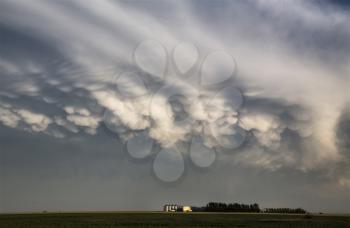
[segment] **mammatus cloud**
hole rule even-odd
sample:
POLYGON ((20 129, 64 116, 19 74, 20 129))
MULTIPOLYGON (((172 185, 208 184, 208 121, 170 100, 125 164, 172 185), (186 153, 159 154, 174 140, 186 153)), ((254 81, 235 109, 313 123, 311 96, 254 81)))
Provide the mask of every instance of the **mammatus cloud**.
POLYGON ((0 108, 1 116, 0 121, 5 125, 9 127, 18 127, 20 124, 24 130, 29 130, 35 132, 41 132, 46 130, 49 124, 51 124, 52 120, 48 117, 45 115, 39 113, 35 113, 28 110, 16 108, 12 108, 10 104, 1 104, 1 110, 0 108))
MULTIPOLYGON (((93 135, 104 129, 105 125, 131 146, 138 144, 133 139, 143 140, 148 150, 154 149, 152 142, 166 151, 156 156, 155 161, 172 160, 178 162, 183 154, 169 153, 176 147, 184 150, 198 167, 208 167, 216 158, 216 152, 225 154, 223 162, 235 163, 271 170, 291 168, 305 172, 335 169, 343 162, 348 150, 344 138, 347 134, 342 121, 348 114, 343 112, 349 100, 348 86, 350 81, 349 55, 350 47, 349 13, 326 2, 284 1, 252 1, 222 2, 220 12, 210 11, 210 17, 203 17, 197 2, 174 1, 149 9, 133 3, 105 1, 94 2, 86 1, 41 1, 37 4, 19 0, 1 2, 1 52, 0 63, 1 75, 0 120, 3 125, 36 133, 40 132, 61 138, 84 132, 93 135), (167 8, 172 8, 172 14, 163 14, 167 8), (197 140, 199 145, 190 145, 197 140)), ((183 172, 181 161, 169 174, 159 178, 171 181, 183 172)), ((342 183, 348 183, 350 176, 336 172, 342 183)), ((162 163, 154 162, 154 171, 163 170, 162 163)), ((139 154, 134 147, 135 156, 147 156, 147 150, 139 154)))

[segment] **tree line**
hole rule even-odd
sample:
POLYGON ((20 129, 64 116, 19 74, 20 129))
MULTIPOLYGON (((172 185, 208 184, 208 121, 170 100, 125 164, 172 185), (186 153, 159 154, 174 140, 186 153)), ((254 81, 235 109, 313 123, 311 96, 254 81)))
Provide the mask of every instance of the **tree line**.
POLYGON ((294 214, 305 214, 307 213, 304 209, 300 208, 295 208, 297 209, 291 208, 267 208, 263 211, 266 213, 277 213, 294 214))
POLYGON ((278 213, 299 214, 303 214, 307 213, 304 209, 300 208, 292 209, 294 208, 270 208, 262 210, 260 208, 259 204, 256 203, 252 204, 230 203, 228 204, 220 202, 209 202, 206 206, 202 207, 192 207, 192 211, 197 212, 234 212, 261 213, 259 212, 266 213, 278 213))

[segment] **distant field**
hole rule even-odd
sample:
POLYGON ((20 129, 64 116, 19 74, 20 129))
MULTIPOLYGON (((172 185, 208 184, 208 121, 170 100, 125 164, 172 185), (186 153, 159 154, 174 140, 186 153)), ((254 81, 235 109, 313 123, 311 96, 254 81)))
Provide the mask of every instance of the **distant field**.
POLYGON ((156 213, 137 212, 133 213, 129 212, 122 212, 118 213, 61 213, 24 214, 0 215, 0 228, 92 228, 135 227, 231 227, 240 227, 255 228, 274 227, 282 228, 286 227, 291 228, 295 227, 300 228, 311 228, 316 227, 333 228, 350 228, 350 216, 331 215, 317 216, 289 215, 263 214, 246 214, 228 213, 224 214, 216 213, 191 213, 187 214, 177 213, 156 213))

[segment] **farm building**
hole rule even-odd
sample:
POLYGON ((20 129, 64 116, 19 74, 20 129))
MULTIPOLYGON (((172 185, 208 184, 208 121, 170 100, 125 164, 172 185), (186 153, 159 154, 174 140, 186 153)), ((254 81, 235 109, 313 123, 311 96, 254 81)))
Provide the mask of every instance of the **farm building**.
POLYGON ((183 206, 182 209, 183 212, 192 212, 192 208, 189 206, 183 206))
POLYGON ((168 205, 164 205, 163 210, 165 212, 192 212, 192 208, 189 206, 182 206, 174 204, 166 204, 168 205))
POLYGON ((176 212, 178 210, 179 206, 174 204, 166 204, 168 205, 164 205, 163 210, 163 211, 168 212, 176 212))

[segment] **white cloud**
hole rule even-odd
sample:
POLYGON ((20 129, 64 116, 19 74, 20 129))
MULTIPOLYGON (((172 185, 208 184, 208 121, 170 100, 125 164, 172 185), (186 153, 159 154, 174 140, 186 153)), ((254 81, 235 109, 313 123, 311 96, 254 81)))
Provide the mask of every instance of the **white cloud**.
POLYGON ((32 112, 28 110, 22 109, 20 109, 15 112, 22 118, 22 120, 30 126, 32 130, 38 132, 46 130, 50 123, 51 125, 52 121, 49 117, 48 117, 45 115, 32 112))
POLYGON ((1 107, 0 105, 0 121, 6 126, 14 128, 17 127, 18 123, 20 119, 20 117, 10 110, 4 107, 1 107))

